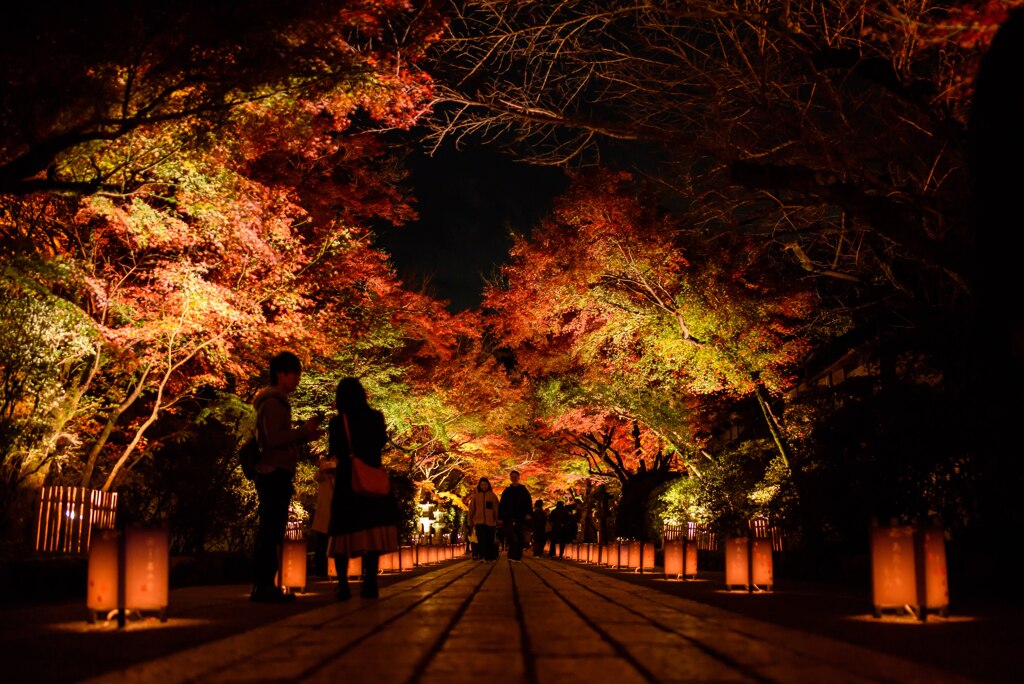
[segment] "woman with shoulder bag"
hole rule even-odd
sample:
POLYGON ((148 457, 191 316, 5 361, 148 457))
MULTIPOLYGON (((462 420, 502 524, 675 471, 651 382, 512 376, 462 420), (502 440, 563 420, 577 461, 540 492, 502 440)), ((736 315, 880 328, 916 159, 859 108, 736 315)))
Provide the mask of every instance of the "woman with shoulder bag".
POLYGON ((492 561, 497 559, 498 554, 495 542, 495 533, 498 521, 497 514, 499 502, 491 487, 490 482, 486 477, 481 477, 470 503, 468 517, 470 524, 474 526, 478 540, 480 556, 483 560, 492 561))
POLYGON ((335 488, 332 503, 330 553, 336 560, 339 584, 337 597, 339 601, 351 598, 347 569, 349 556, 362 556, 363 583, 360 594, 365 598, 378 598, 377 574, 380 554, 398 550, 397 526, 399 519, 399 509, 393 493, 368 493, 357 478, 353 483, 353 472, 382 472, 381 453, 387 441, 385 420, 381 412, 369 406, 365 390, 357 378, 347 377, 339 382, 336 394, 338 414, 329 423, 329 455, 337 460, 335 488))

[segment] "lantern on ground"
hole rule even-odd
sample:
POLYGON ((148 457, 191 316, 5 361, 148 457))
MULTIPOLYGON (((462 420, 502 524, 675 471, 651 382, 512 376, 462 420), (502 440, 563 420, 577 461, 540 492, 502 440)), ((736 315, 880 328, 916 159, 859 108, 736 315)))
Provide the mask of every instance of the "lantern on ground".
POLYGON ((937 527, 930 527, 920 532, 911 526, 898 526, 882 527, 874 526, 872 530, 872 596, 875 617, 880 617, 882 611, 888 609, 904 610, 909 606, 919 619, 925 620, 928 611, 946 615, 948 611, 948 579, 947 575, 944 531, 937 527))
POLYGON ((379 569, 382 572, 394 572, 398 570, 399 556, 399 551, 380 554, 379 569))
POLYGON ((664 543, 664 556, 663 567, 665 577, 671 579, 679 579, 683 577, 684 569, 685 553, 684 549, 685 543, 681 540, 666 540, 664 543))
POLYGON ((741 586, 751 591, 759 587, 769 591, 773 586, 773 563, 771 539, 755 539, 748 537, 734 537, 726 540, 726 588, 741 586))
POLYGON ((129 529, 122 534, 115 530, 98 530, 92 539, 88 567, 87 605, 90 622, 95 621, 97 614, 122 608, 126 611, 157 612, 161 621, 165 621, 169 595, 169 564, 168 531, 163 528, 150 529, 129 529), (124 559, 123 566, 119 557, 122 553, 124 559))
POLYGON ((293 539, 285 538, 282 542, 280 549, 278 584, 284 590, 296 590, 301 593, 305 591, 307 578, 307 555, 308 547, 305 539, 293 539))
POLYGON ((399 550, 399 571, 407 571, 412 570, 415 566, 415 548, 410 546, 411 547, 401 547, 399 550))
POLYGON ((641 561, 641 545, 639 541, 629 541, 627 549, 627 559, 626 566, 632 570, 639 570, 641 561))

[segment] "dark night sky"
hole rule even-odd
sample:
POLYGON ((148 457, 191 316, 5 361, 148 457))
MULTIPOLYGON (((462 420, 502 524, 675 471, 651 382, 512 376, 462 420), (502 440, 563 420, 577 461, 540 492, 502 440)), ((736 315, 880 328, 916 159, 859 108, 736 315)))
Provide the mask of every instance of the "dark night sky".
POLYGON ((401 227, 382 229, 377 243, 391 254, 396 268, 405 282, 415 288, 426 278, 429 282, 428 292, 450 301, 449 310, 458 311, 480 305, 483 283, 506 258, 511 242, 510 231, 525 232, 547 211, 553 198, 565 189, 567 182, 561 169, 525 165, 491 152, 444 149, 432 155, 416 154, 409 160, 420 220, 401 227))

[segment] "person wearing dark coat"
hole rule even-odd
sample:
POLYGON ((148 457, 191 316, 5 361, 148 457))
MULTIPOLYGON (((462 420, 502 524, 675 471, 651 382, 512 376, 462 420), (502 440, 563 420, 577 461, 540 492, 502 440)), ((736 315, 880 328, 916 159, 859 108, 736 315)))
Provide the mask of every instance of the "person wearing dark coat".
POLYGON ((369 496, 355 493, 352 488, 352 458, 357 458, 373 467, 380 467, 382 450, 387 441, 386 426, 383 414, 369 406, 365 390, 357 378, 348 377, 340 380, 336 394, 337 415, 329 423, 329 457, 337 460, 336 481, 331 510, 330 533, 330 553, 336 560, 339 583, 337 599, 341 601, 351 598, 347 571, 348 559, 353 556, 362 556, 363 583, 360 594, 365 598, 378 598, 377 576, 380 554, 398 550, 397 526, 400 516, 398 505, 393 493, 381 496, 369 496))
POLYGON ((525 542, 525 525, 531 519, 532 499, 527 488, 519 483, 520 474, 514 470, 509 473, 511 483, 502 493, 499 504, 498 516, 502 526, 508 550, 508 557, 510 561, 521 561, 525 542))
POLYGON ((550 537, 550 548, 549 557, 554 558, 556 554, 556 546, 558 549, 558 558, 564 557, 564 552, 567 542, 566 528, 567 520, 567 511, 562 501, 558 501, 549 516, 549 520, 551 528, 550 537))
POLYGON ((548 519, 543 507, 543 501, 539 499, 534 502, 534 507, 531 516, 532 544, 533 557, 542 557, 547 539, 548 535, 547 527, 548 519))

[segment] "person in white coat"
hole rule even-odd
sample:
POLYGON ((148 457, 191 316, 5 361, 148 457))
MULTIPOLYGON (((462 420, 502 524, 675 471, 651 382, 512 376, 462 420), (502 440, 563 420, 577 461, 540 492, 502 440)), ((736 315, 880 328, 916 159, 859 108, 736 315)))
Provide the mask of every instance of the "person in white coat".
POLYGON ((481 559, 488 561, 497 560, 498 553, 495 543, 495 532, 498 522, 498 508, 499 502, 491 487, 489 480, 483 476, 479 481, 476 489, 469 504, 468 519, 476 531, 481 559))

